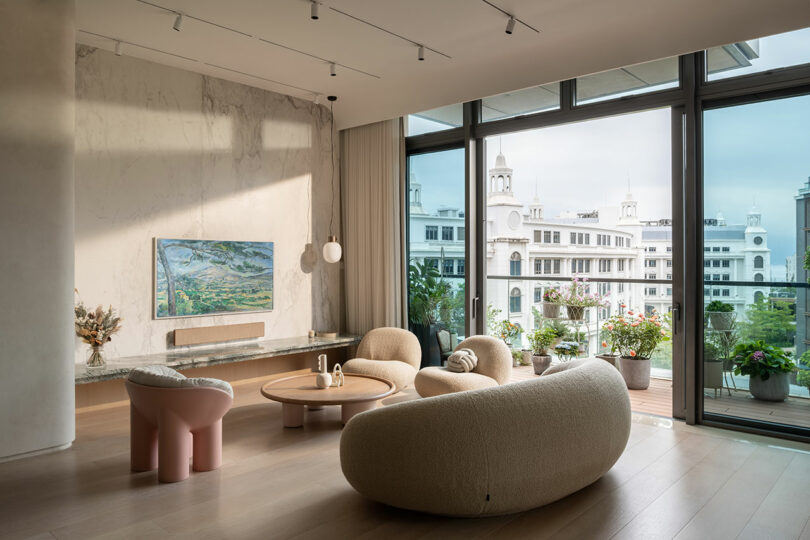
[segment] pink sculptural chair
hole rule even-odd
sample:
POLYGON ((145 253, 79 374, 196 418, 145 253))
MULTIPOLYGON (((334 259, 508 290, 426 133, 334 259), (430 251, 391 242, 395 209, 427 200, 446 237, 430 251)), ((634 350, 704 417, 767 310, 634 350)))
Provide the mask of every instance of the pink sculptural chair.
POLYGON ((227 382, 214 379, 188 378, 166 366, 149 366, 132 370, 125 384, 130 398, 131 440, 131 470, 136 471, 148 471, 158 468, 158 479, 162 482, 175 482, 185 480, 189 475, 189 457, 192 457, 193 471, 208 471, 220 468, 222 457, 222 418, 232 406, 233 391, 227 382))

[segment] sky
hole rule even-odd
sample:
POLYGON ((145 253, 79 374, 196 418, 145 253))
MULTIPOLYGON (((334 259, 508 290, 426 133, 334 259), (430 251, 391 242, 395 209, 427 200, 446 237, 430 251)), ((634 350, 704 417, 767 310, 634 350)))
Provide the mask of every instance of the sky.
MULTIPOLYGON (((605 206, 619 206, 629 188, 637 202, 640 219, 671 218, 671 170, 670 109, 655 110, 493 137, 486 140, 487 167, 493 167, 500 148, 506 158, 507 166, 513 169, 513 188, 519 200, 529 204, 537 193, 548 217, 554 217, 565 211, 582 212, 605 206)), ((755 202, 763 215, 763 226, 767 229, 774 279, 784 279, 786 257, 795 253, 796 223, 794 196, 810 175, 810 95, 706 111, 704 117, 705 216, 713 217, 721 210, 729 225, 745 223, 747 213, 755 202)), ((411 170, 422 187, 423 208, 431 214, 441 206, 464 207, 464 153, 460 149, 411 157, 411 170)), ((735 70, 739 74, 810 61, 810 28, 759 40, 761 58, 754 60, 752 67, 735 70)))

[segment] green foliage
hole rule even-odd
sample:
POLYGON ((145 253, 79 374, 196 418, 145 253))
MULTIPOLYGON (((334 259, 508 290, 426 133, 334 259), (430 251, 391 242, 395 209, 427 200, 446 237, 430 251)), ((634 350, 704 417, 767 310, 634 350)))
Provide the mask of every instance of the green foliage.
POLYGON ((465 307, 465 290, 463 282, 458 288, 454 290, 451 283, 448 293, 439 300, 438 311, 438 315, 439 321, 445 325, 450 331, 459 334, 463 334, 465 323, 464 311, 465 307))
POLYGON ((705 311, 710 313, 713 312, 717 313, 718 312, 723 313, 732 312, 734 309, 732 305, 718 300, 711 301, 706 307, 705 311))
POLYGON ((409 301, 410 309, 409 313, 410 323, 420 325, 429 326, 435 323, 437 319, 439 304, 451 289, 451 285, 442 279, 438 269, 426 264, 415 261, 409 268, 409 301))
POLYGON ((713 362, 722 361, 722 354, 720 346, 716 342, 716 340, 711 337, 707 337, 704 341, 703 348, 703 355, 704 361, 713 362))
POLYGON ((782 347, 789 347, 793 345, 796 329, 795 316, 792 312, 790 304, 781 302, 770 302, 765 299, 761 299, 748 307, 746 311, 746 321, 740 324, 741 336, 744 341, 763 341, 782 347))
POLYGON ((810 391, 810 370, 800 370, 797 375, 797 381, 798 385, 807 387, 810 391))
POLYGON ((555 339, 564 339, 569 335, 569 330, 565 323, 559 320, 547 320, 544 322, 544 326, 550 329, 554 333, 555 339))
POLYGON ((521 326, 506 319, 499 322, 496 327, 495 336, 503 340, 508 345, 514 345, 514 341, 518 339, 523 330, 521 326))
POLYGON ((670 339, 668 318, 661 318, 655 312, 649 318, 642 313, 635 314, 632 310, 625 314, 615 315, 609 318, 603 325, 602 330, 606 333, 611 349, 618 351, 621 356, 643 359, 649 359, 659 344, 670 339))
POLYGON ((487 315, 486 319, 487 327, 490 336, 497 336, 499 320, 499 316, 502 310, 494 307, 490 302, 487 306, 487 315))
MULTIPOLYGON (((810 272, 810 247, 806 249, 804 256, 803 268, 807 271, 810 272)), ((810 282, 810 274, 808 274, 809 278, 808 277, 808 282, 810 282)))
POLYGON ((557 338, 556 332, 551 327, 544 327, 542 328, 538 328, 527 334, 527 337, 532 349, 533 355, 546 355, 549 348, 557 338))
POLYGON ((759 340, 738 344, 734 350, 734 361, 736 366, 734 371, 735 375, 747 375, 751 377, 758 377, 763 380, 768 380, 771 374, 788 373, 794 370, 796 366, 787 353, 780 348, 768 344, 763 341, 759 340))

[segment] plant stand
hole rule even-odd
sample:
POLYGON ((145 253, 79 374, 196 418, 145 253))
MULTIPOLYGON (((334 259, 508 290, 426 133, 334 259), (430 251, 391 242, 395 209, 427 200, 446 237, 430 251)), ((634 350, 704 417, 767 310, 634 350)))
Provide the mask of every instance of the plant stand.
POLYGON ((736 322, 732 320, 729 329, 719 329, 712 327, 705 328, 704 332, 711 333, 716 336, 722 353, 723 363, 722 372, 723 384, 721 390, 725 388, 729 397, 731 396, 731 389, 737 390, 736 383, 733 377, 734 366, 731 360, 731 353, 734 348, 734 333, 736 329, 736 322))

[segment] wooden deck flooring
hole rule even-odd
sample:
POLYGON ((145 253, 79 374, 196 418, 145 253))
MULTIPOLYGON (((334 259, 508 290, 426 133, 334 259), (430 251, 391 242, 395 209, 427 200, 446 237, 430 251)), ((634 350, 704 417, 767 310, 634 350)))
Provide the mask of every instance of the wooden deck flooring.
MULTIPOLYGON (((646 390, 629 390, 632 411, 672 418, 672 381, 665 379, 654 379, 651 379, 650 387, 646 390)), ((536 377, 531 366, 520 366, 513 369, 512 378, 512 382, 530 379, 536 377)))
MULTIPOLYGON (((734 390, 728 391, 724 388, 715 398, 713 391, 707 390, 704 399, 704 407, 706 412, 731 416, 804 427, 810 427, 810 399, 791 397, 784 402, 770 402, 754 399, 747 390, 734 390)), ((672 417, 672 380, 652 378, 648 390, 630 390, 631 406, 633 411, 667 417, 672 417)), ((536 377, 531 366, 513 367, 512 382, 536 377)))

